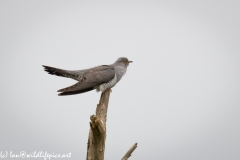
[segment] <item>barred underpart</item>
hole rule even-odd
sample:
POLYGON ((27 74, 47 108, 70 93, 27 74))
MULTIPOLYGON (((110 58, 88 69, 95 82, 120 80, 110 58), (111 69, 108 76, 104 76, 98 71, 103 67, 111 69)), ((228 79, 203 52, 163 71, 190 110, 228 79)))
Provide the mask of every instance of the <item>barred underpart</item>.
POLYGON ((116 73, 114 77, 114 78, 108 82, 106 83, 104 83, 96 87, 96 91, 99 92, 99 91, 103 92, 107 89, 111 88, 116 85, 117 81, 118 83, 117 78, 116 73))

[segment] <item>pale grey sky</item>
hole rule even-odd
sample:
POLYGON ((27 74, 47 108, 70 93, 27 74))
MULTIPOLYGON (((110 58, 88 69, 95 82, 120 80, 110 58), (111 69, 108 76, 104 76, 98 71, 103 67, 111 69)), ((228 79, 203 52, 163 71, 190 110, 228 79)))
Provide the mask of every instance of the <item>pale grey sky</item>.
POLYGON ((240 159, 240 97, 240 37, 240 2, 232 0, 204 0, 192 1, 188 0, 142 1, 125 0, 117 1, 35 0, 37 1, 26 0, 22 1, 2 0, 0 4, 0 70, 1 74, 0 93, 1 99, 0 103, 1 109, 0 124, 1 128, 0 139, 0 151, 12 151, 16 153, 23 151, 30 153, 34 151, 45 151, 63 154, 71 152, 73 160, 81 160, 86 158, 88 131, 89 133, 89 118, 95 111, 100 95, 94 91, 85 94, 63 97, 56 96, 58 89, 74 84, 75 80, 48 75, 40 65, 47 65, 71 70, 87 68, 103 64, 111 64, 119 57, 125 56, 133 61, 124 77, 112 90, 108 113, 107 123, 106 160, 121 159, 125 152, 137 141, 139 145, 129 160, 235 160, 240 159))

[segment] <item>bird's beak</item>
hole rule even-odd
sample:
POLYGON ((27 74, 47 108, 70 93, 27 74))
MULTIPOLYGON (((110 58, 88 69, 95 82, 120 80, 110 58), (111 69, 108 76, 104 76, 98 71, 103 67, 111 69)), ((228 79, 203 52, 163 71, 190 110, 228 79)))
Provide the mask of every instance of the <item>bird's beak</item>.
POLYGON ((128 61, 128 63, 132 63, 134 61, 128 61))

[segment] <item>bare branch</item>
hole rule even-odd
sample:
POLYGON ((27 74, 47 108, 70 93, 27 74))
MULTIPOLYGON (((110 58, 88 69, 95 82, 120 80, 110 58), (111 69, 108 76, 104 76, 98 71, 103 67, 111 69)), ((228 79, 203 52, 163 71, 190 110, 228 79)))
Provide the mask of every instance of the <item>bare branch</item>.
POLYGON ((122 159, 123 160, 128 160, 128 159, 131 155, 133 151, 137 148, 137 143, 135 143, 127 152, 122 159))

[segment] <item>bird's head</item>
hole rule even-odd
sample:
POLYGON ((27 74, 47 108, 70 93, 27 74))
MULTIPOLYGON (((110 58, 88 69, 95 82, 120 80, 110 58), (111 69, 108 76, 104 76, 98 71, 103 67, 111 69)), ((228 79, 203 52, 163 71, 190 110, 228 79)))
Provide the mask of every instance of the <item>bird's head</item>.
POLYGON ((125 57, 122 57, 118 58, 116 62, 115 63, 115 64, 127 66, 130 65, 128 64, 133 62, 131 61, 130 61, 125 57))

